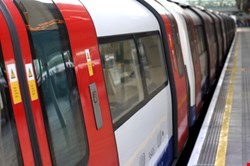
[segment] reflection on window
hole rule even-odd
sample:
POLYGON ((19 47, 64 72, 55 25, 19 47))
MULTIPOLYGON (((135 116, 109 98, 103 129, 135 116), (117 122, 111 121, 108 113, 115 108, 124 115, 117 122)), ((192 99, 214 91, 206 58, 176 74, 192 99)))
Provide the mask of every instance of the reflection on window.
POLYGON ((144 71, 144 76, 146 80, 147 90, 149 94, 150 94, 160 86, 167 80, 166 70, 164 60, 164 56, 162 47, 160 39, 158 35, 153 35, 149 36, 141 37, 139 39, 139 46, 140 58, 142 62, 144 71))
POLYGON ((136 49, 135 44, 133 40, 122 40, 124 41, 110 42, 112 43, 101 44, 99 48, 100 48, 101 56, 103 63, 103 69, 105 77, 105 81, 107 89, 113 122, 115 122, 130 110, 141 101, 143 100, 143 91, 140 71, 139 70, 138 58, 136 49))
POLYGON ((201 46, 202 42, 201 44, 202 40, 201 42, 201 37, 199 33, 198 27, 194 29, 196 30, 195 31, 197 35, 196 36, 197 43, 198 49, 198 53, 201 57, 202 50, 201 52, 202 49, 201 46))
POLYGON ((214 44, 216 42, 215 33, 216 35, 215 23, 214 21, 211 25, 210 23, 210 29, 211 39, 214 44))
POLYGON ((53 3, 49 0, 44 1, 22 0, 15 0, 16 4, 21 12, 26 22, 32 48, 33 64, 34 64, 40 99, 45 119, 45 125, 49 140, 50 148, 54 165, 58 165, 62 166, 67 165, 83 165, 87 163, 87 159, 88 149, 84 123, 83 120, 82 109, 79 96, 71 53, 69 47, 68 39, 66 35, 66 31, 64 23, 59 12, 53 3))
POLYGON ((194 36, 193 35, 191 26, 187 24, 188 31, 188 35, 190 46, 191 52, 192 56, 191 54, 193 62, 196 63, 197 61, 197 59, 195 53, 196 53, 195 48, 195 43, 194 45, 195 41, 194 36))
POLYGON ((198 41, 199 45, 199 55, 202 55, 205 50, 205 40, 203 32, 202 26, 198 26, 197 31, 197 35, 198 33, 197 39, 199 42, 198 41))
POLYGON ((217 43, 218 43, 217 39, 215 35, 217 34, 216 31, 216 26, 215 28, 216 22, 213 22, 212 26, 211 27, 212 31, 211 35, 212 33, 211 37, 212 35, 212 39, 213 43, 212 41, 213 45, 213 53, 215 57, 219 56, 217 54, 217 43))
POLYGON ((146 103, 162 88, 166 86, 167 76, 163 50, 159 35, 153 32, 146 34, 134 34, 134 38, 132 35, 127 35, 116 37, 102 38, 99 46, 102 62, 105 80, 113 122, 116 123, 124 117, 130 116, 138 110, 146 103))
MULTIPOLYGON (((236 9, 236 2, 238 1, 232 0, 220 0, 222 1, 214 0, 201 0, 203 1, 199 0, 175 0, 178 2, 187 2, 191 5, 200 6, 202 6, 209 9, 214 9, 219 8, 221 11, 224 7, 224 10, 223 11, 229 7, 235 7, 236 9)), ((229 10, 230 12, 230 9, 229 10)))
POLYGON ((0 48, 0 165, 3 166, 11 166, 22 165, 21 153, 20 150, 18 138, 17 134, 15 121, 13 111, 10 95, 10 90, 8 86, 7 81, 4 65, 3 56, 1 53, 1 45, 0 48))
POLYGON ((182 76, 184 71, 183 68, 182 54, 181 50, 181 46, 180 44, 178 32, 177 33, 176 27, 172 27, 173 36, 176 55, 177 61, 178 70, 180 75, 182 76))

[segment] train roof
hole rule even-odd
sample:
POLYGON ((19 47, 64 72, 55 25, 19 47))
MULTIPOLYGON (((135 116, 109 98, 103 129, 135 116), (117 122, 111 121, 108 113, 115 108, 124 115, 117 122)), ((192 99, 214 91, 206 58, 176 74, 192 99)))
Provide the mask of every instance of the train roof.
POLYGON ((133 0, 119 0, 121 1, 113 0, 81 0, 81 1, 87 9, 91 16, 95 26, 98 37, 108 36, 133 33, 160 30, 159 24, 157 20, 154 16, 148 9, 138 2, 133 0))
POLYGON ((202 18, 205 24, 209 22, 210 23, 214 22, 213 21, 211 17, 206 13, 202 10, 196 7, 192 7, 192 9, 198 13, 202 18))
POLYGON ((185 8, 186 13, 188 13, 192 19, 195 25, 199 25, 203 23, 202 22, 199 16, 194 12, 190 9, 189 8, 185 8))

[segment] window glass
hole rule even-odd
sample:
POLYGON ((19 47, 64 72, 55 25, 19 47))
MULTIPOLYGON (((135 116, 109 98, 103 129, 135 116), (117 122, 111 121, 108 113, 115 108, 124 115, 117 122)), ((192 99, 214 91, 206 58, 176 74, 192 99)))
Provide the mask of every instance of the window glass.
POLYGON ((144 99, 142 83, 141 75, 139 67, 137 51, 136 49, 134 40, 130 39, 126 39, 128 40, 123 40, 111 42, 104 43, 99 45, 99 47, 103 64, 103 69, 105 78, 105 82, 107 90, 111 111, 113 122, 114 123, 116 122, 126 114, 134 107, 140 102, 144 99))
POLYGON ((147 96, 150 95, 166 83, 167 79, 167 75, 162 45, 159 35, 150 34, 145 34, 135 35, 137 40, 137 46, 135 43, 135 38, 129 35, 119 36, 120 37, 102 38, 100 40, 99 48, 100 52, 102 61, 105 80, 113 122, 115 123, 125 116, 132 112, 133 112, 134 108, 139 105, 142 101, 146 101, 147 96))
POLYGON ((212 22, 215 24, 212 24, 212 35, 210 36, 214 36, 212 38, 214 48, 213 46, 213 54, 217 57, 218 56, 217 53, 217 45, 218 43, 216 35, 217 35, 216 30, 216 26, 215 28, 216 22, 212 22))
POLYGON ((143 65, 144 77, 146 81, 147 90, 149 94, 150 94, 166 82, 167 78, 165 63, 162 45, 160 40, 159 35, 149 35, 151 36, 140 37, 139 40, 139 47, 140 59, 143 65))
POLYGON ((196 27, 195 26, 195 30, 196 36, 195 34, 197 42, 198 54, 201 55, 201 40, 198 28, 196 27))
POLYGON ((200 43, 199 41, 200 45, 200 55, 202 55, 202 54, 205 50, 205 40, 203 31, 202 26, 198 26, 198 32, 200 43))
POLYGON ((214 44, 216 42, 215 33, 216 35, 215 23, 214 23, 210 25, 211 29, 211 37, 214 44))
POLYGON ((46 129, 53 161, 53 165, 58 165, 62 166, 67 165, 83 165, 87 163, 88 148, 85 128, 84 124, 81 104, 76 79, 72 57, 69 46, 69 40, 64 22, 56 6, 49 0, 35 0, 15 0, 16 4, 23 15, 30 38, 30 42, 37 81, 40 101, 42 106, 46 129))
POLYGON ((183 69, 183 65, 182 56, 181 47, 179 39, 179 35, 176 29, 177 28, 173 26, 172 28, 173 38, 175 45, 175 49, 177 61, 178 70, 180 75, 182 76, 184 71, 183 69))
POLYGON ((22 160, 21 154, 16 127, 12 105, 11 100, 10 94, 10 90, 7 81, 6 70, 5 70, 2 52, 1 48, 1 44, 0 46, 0 165, 4 166, 19 165, 23 165, 22 160))
POLYGON ((193 34, 192 33, 192 29, 190 25, 187 25, 188 29, 188 35, 190 46, 192 56, 193 62, 195 62, 196 64, 197 61, 195 53, 195 46, 194 41, 195 43, 194 39, 195 41, 193 34))

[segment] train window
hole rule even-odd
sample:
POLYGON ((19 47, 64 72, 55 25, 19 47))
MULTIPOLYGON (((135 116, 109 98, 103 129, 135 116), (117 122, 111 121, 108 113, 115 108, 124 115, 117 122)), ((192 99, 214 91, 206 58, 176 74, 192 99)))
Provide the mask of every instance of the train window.
POLYGON ((23 165, 20 148, 17 132, 12 105, 11 100, 9 88, 5 71, 3 56, 1 48, 1 42, 0 44, 0 165, 23 165))
POLYGON ((180 41, 178 33, 175 26, 172 27, 173 38, 175 45, 174 43, 176 55, 177 61, 178 70, 180 75, 182 76, 184 72, 183 66, 182 55, 180 41))
POLYGON ((192 55, 192 59, 195 64, 197 61, 197 59, 195 53, 196 52, 195 49, 195 42, 194 44, 195 40, 194 37, 192 33, 192 29, 190 25, 187 24, 188 30, 188 35, 191 51, 192 55))
POLYGON ((162 45, 160 39, 159 35, 149 35, 151 36, 146 36, 138 38, 139 44, 139 50, 141 63, 143 66, 144 76, 146 81, 147 91, 150 94, 166 82, 167 78, 165 63, 162 45))
POLYGON ((210 25, 211 29, 211 36, 213 43, 214 43, 218 42, 216 40, 215 34, 216 36, 215 22, 212 22, 214 23, 210 25))
POLYGON ((198 49, 198 53, 201 57, 201 40, 199 32, 198 27, 195 27, 196 37, 198 49))
POLYGON ((108 94, 108 97, 110 105, 113 122, 114 123, 120 119, 139 103, 143 100, 144 96, 143 95, 143 90, 141 76, 139 67, 138 58, 136 47, 133 39, 126 39, 122 40, 110 42, 107 42, 99 45, 101 56, 103 63, 103 69, 105 78, 105 82, 108 94))
POLYGON ((101 56, 105 80, 111 112, 114 126, 120 125, 122 123, 134 113, 143 105, 149 101, 160 89, 166 86, 167 80, 167 74, 165 64, 163 49, 159 34, 154 32, 145 33, 130 35, 126 35, 110 37, 105 37, 99 38, 99 49, 101 56))
POLYGON ((86 133, 83 119, 82 108, 79 95, 71 52, 65 24, 60 13, 51 0, 35 0, 15 0, 16 5, 23 16, 29 35, 33 61, 35 68, 35 72, 37 80, 39 95, 43 111, 46 130, 48 137, 51 153, 53 161, 53 165, 87 165, 88 147, 86 133))
POLYGON ((198 32, 197 31, 198 37, 198 39, 199 43, 198 41, 199 45, 199 54, 202 55, 203 53, 204 51, 205 53, 205 40, 203 31, 202 26, 198 26, 197 30, 198 32))

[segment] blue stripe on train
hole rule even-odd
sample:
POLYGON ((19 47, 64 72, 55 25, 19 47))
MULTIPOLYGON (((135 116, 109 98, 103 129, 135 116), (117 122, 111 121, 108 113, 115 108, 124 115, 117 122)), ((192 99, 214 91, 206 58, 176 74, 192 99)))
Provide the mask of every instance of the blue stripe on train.
POLYGON ((172 165, 173 159, 173 137, 171 137, 168 143, 168 145, 164 152, 163 153, 163 154, 159 160, 157 164, 157 166, 168 166, 172 165))
POLYGON ((208 87, 209 89, 208 84, 209 86, 209 81, 208 76, 205 82, 202 86, 202 90, 201 88, 202 92, 202 99, 204 99, 204 98, 208 92, 208 87))
POLYGON ((194 124, 196 119, 195 104, 194 106, 191 106, 189 112, 190 110, 189 115, 189 120, 190 126, 191 128, 194 124))

